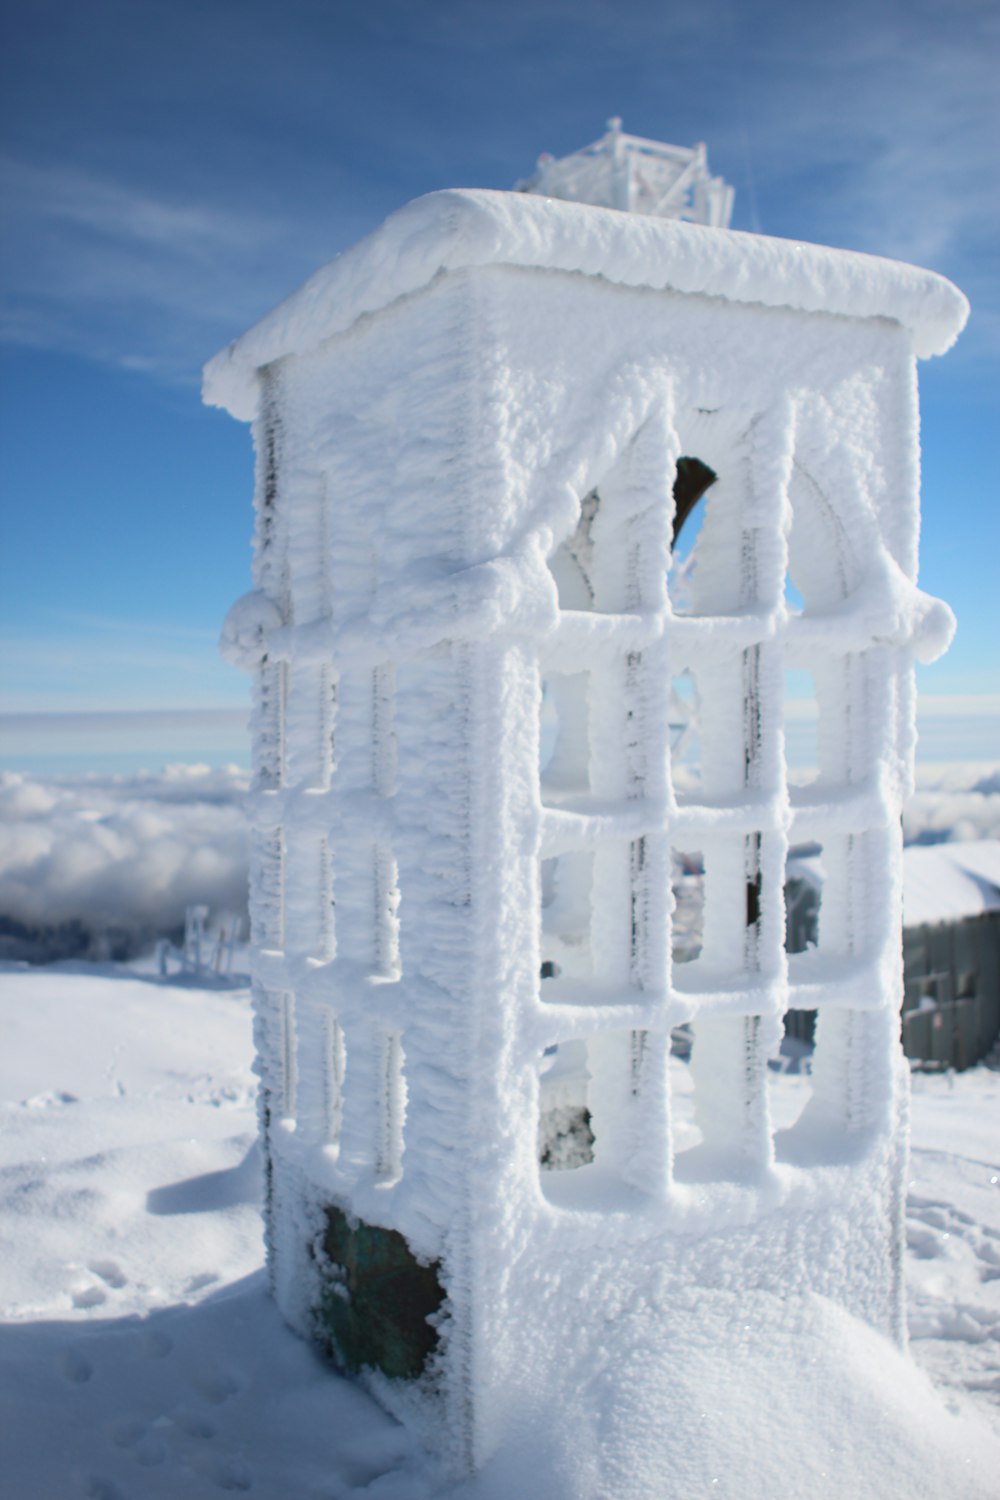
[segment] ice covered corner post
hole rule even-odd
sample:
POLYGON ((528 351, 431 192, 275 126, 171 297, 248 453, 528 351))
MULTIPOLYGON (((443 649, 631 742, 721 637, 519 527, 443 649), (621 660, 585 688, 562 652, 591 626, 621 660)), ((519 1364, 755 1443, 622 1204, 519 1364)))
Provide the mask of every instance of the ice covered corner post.
MULTIPOLYGON (((561 163, 545 160, 522 192, 443 191, 413 202, 324 269, 207 366, 205 399, 254 424, 257 458, 254 590, 228 616, 224 648, 253 673, 253 968, 269 1265, 280 1308, 460 1471, 478 1467, 526 1423, 557 1445, 564 1396, 602 1375, 603 1410, 624 1404, 651 1361, 684 1347, 714 1288, 744 1288, 796 1316, 815 1292, 901 1339, 902 1122, 907 1084, 900 1053, 900 813, 914 750, 912 659, 944 648, 951 614, 916 590, 918 514, 915 359, 946 351, 966 318, 963 297, 940 276, 870 257, 728 231, 729 189, 708 175, 703 155, 623 136, 615 121, 607 138, 561 163), (795 1124, 773 1119, 768 1071, 788 1010, 815 1018, 812 1094, 795 1124), (812 672, 819 709, 817 779, 790 787, 784 750, 783 681, 787 665, 812 672), (788 847, 821 843, 826 875, 815 943, 786 952, 785 873, 788 847), (697 766, 672 756, 677 703, 698 704, 697 766), (671 568, 673 537, 702 491, 704 519, 685 568, 671 568), (679 1027, 692 1047, 690 1064, 670 1052, 679 1027), (687 884, 704 898, 692 921, 687 884)), ((683 1420, 684 1360, 668 1380, 662 1421, 683 1420)))

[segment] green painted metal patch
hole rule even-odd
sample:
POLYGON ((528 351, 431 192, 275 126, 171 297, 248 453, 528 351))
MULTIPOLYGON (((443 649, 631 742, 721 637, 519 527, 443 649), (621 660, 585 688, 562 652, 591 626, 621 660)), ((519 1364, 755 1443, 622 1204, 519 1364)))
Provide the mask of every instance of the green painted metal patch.
POLYGON ((351 1219, 339 1206, 326 1209, 322 1250, 326 1265, 324 1287, 317 1312, 319 1337, 340 1368, 352 1373, 373 1367, 393 1379, 416 1379, 438 1344, 438 1330, 428 1322, 444 1301, 445 1293, 439 1278, 440 1261, 427 1265, 417 1260, 402 1233, 351 1219))

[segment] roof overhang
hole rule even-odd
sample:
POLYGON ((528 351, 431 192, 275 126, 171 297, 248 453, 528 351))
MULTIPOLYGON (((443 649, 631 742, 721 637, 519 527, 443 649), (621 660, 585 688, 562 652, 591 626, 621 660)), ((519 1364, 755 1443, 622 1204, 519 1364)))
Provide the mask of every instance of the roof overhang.
POLYGON ((257 411, 260 369, 286 356, 302 353, 428 284, 442 273, 492 265, 564 271, 602 278, 616 285, 722 298, 736 303, 893 321, 909 331, 915 355, 922 358, 946 352, 962 330, 968 314, 968 301, 952 283, 936 273, 870 255, 518 193, 452 189, 419 197, 389 217, 380 227, 320 269, 296 291, 208 363, 204 373, 204 400, 243 420, 253 420, 257 411))

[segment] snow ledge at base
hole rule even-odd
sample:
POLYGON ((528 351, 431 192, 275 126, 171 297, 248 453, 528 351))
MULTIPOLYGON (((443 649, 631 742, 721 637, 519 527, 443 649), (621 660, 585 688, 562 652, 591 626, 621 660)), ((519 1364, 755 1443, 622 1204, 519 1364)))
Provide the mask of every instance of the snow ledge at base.
POLYGON ((424 195, 391 215, 380 227, 326 265, 240 338, 221 351, 204 368, 204 400, 243 420, 254 420, 258 407, 258 369, 290 354, 300 353, 426 285, 442 272, 496 264, 582 273, 626 286, 722 297, 735 302, 894 321, 909 330, 917 358, 946 353, 966 325, 968 301, 952 283, 936 273, 871 255, 510 192, 452 189, 424 195))

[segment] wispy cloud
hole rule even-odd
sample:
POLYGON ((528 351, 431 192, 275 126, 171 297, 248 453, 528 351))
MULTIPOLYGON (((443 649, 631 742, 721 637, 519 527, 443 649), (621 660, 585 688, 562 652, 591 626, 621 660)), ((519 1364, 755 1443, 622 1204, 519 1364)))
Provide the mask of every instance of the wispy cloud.
POLYGON ((865 5, 849 0, 845 8, 801 13, 783 36, 777 24, 759 29, 751 45, 746 82, 743 89, 765 231, 792 234, 916 262, 952 275, 973 298, 973 326, 961 345, 962 354, 1000 352, 996 281, 1000 225, 1000 98, 996 85, 1000 13, 977 0, 950 8, 903 5, 887 0, 865 5))
POLYGON ((154 935, 181 924, 186 905, 201 901, 218 910, 242 911, 246 888, 247 833, 240 802, 246 779, 238 771, 176 766, 158 776, 91 778, 67 785, 0 773, 0 815, 7 830, 0 856, 0 914, 33 928, 75 921, 97 931, 109 926, 154 935))
MULTIPOLYGON (((637 0, 623 13, 608 0, 511 0, 504 6, 448 0, 431 5, 382 0, 341 15, 293 3, 275 28, 269 8, 249 2, 234 28, 225 12, 183 4, 152 14, 142 39, 116 36, 131 60, 130 81, 147 76, 160 104, 149 138, 124 149, 130 90, 106 62, 101 36, 80 38, 108 100, 93 137, 52 148, 50 134, 36 123, 17 131, 18 154, 0 160, 8 220, 5 280, 12 296, 0 332, 10 342, 72 351, 162 378, 195 379, 201 361, 406 196, 456 182, 503 186, 529 169, 539 149, 570 150, 600 133, 606 113, 622 113, 628 129, 680 140, 707 139, 714 167, 736 181, 738 222, 760 219, 763 230, 917 260, 953 275, 973 294, 977 315, 960 351, 1000 349, 994 262, 1000 231, 996 143, 1000 136, 995 70, 1000 14, 991 0, 846 0, 834 8, 712 0, 687 7, 637 0), (185 96, 169 106, 182 76, 185 96), (756 206, 745 189, 753 172, 756 206)), ((88 109, 96 87, 73 74, 88 109)), ((28 98, 24 110, 34 119, 42 107, 28 98)))
POLYGON ((201 363, 218 345, 260 315, 288 285, 282 274, 296 278, 310 270, 309 233, 295 235, 295 226, 249 210, 183 201, 98 174, 55 164, 32 163, 0 155, 0 191, 7 205, 7 232, 2 275, 8 297, 0 314, 0 338, 10 343, 64 350, 171 380, 196 378, 201 363))
POLYGON ((79 710, 128 711, 166 709, 181 705, 193 708, 237 707, 247 699, 245 679, 219 659, 214 632, 191 627, 137 622, 124 623, 81 617, 73 627, 57 620, 47 634, 13 634, 0 641, 0 654, 5 663, 3 696, 0 707, 5 713, 41 713, 79 710))

